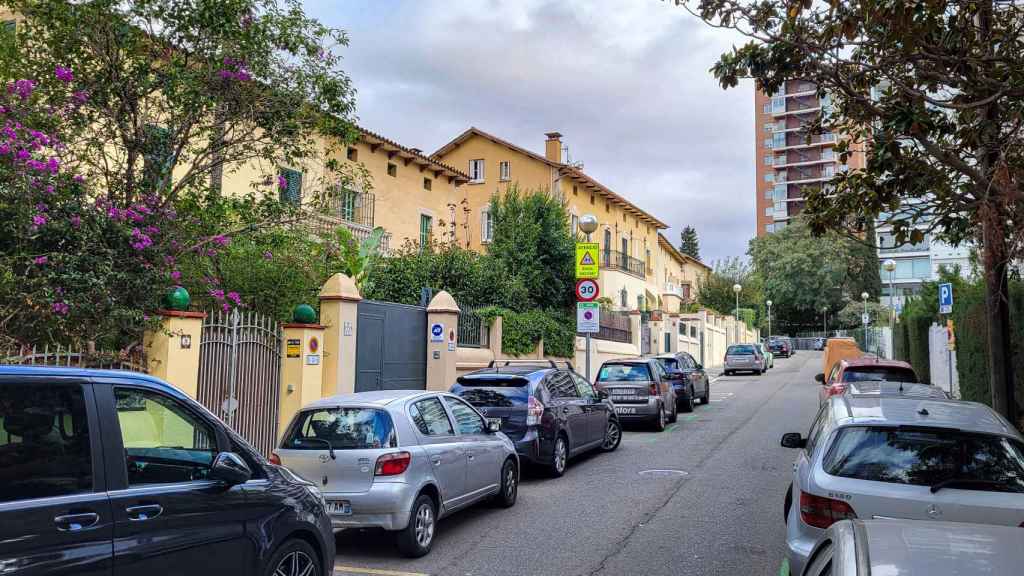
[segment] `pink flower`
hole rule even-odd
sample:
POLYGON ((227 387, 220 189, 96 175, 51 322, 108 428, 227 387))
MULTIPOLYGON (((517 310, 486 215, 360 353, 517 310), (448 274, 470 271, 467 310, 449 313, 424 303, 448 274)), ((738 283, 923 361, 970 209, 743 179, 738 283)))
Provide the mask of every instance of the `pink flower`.
POLYGON ((48 262, 48 257, 44 255, 43 256, 39 256, 33 259, 33 263, 36 265, 41 266, 46 265, 48 262))
POLYGON ((45 188, 45 192, 48 194, 52 194, 56 191, 55 190, 54 186, 48 184, 45 188))
POLYGON ((230 310, 230 305, 226 302, 221 305, 222 310, 226 312, 230 310))
POLYGON ((18 95, 23 100, 29 98, 32 94, 36 85, 34 81, 26 79, 22 79, 8 85, 8 92, 18 95))
POLYGON ((181 276, 181 272, 176 270, 170 273, 170 276, 172 280, 176 282, 180 281, 181 276))
POLYGON ((209 291, 210 296, 218 300, 224 300, 225 296, 224 290, 220 289, 215 289, 209 291))
POLYGON ((76 103, 83 104, 87 101, 89 96, 87 92, 83 91, 76 91, 72 93, 72 98, 76 103))
POLYGON ((232 301, 237 306, 241 306, 241 300, 240 296, 237 292, 231 291, 226 294, 226 298, 232 301))
POLYGON ((223 235, 219 235, 212 238, 212 242, 217 245, 222 247, 228 245, 230 242, 230 238, 223 235))
POLYGON ((272 260, 273 256, 272 252, 270 251, 265 251, 263 254, 263 258, 266 260, 272 260))
POLYGON ((44 226, 48 222, 47 218, 45 214, 37 214, 32 217, 33 226, 38 227, 44 226))
POLYGON ((77 215, 72 215, 69 220, 72 227, 76 228, 80 227, 81 223, 81 218, 77 215))
POLYGON ((60 315, 64 315, 68 314, 69 310, 69 305, 63 302, 54 302, 52 305, 52 309, 54 313, 60 315))
POLYGON ((80 175, 75 175, 73 178, 74 181, 78 183, 83 183, 84 181, 84 177, 80 175))
POLYGON ((63 81, 61 82, 69 83, 74 80, 74 76, 72 70, 68 68, 61 66, 57 66, 55 69, 55 75, 57 79, 63 81))
POLYGON ((287 179, 282 175, 279 175, 277 180, 278 186, 280 190, 284 190, 287 189, 288 185, 287 179))

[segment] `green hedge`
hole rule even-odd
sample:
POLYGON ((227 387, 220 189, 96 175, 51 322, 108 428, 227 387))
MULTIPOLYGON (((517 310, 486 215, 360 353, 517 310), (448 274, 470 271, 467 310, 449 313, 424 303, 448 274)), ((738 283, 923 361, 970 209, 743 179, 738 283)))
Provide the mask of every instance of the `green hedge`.
MULTIPOLYGON (((964 400, 971 400, 991 405, 991 394, 989 382, 987 323, 984 285, 980 283, 963 287, 957 292, 953 317, 955 325, 957 345, 957 366, 961 396, 964 400)), ((1010 291, 1011 325, 1011 338, 1012 352, 1009 359, 1013 362, 1018 403, 1024 398, 1024 283, 1013 282, 1010 291)))
POLYGON ((929 329, 933 322, 933 318, 929 316, 917 315, 903 319, 907 336, 907 358, 922 382, 930 382, 929 329))
POLYGON ((524 312, 517 312, 504 308, 491 306, 479 309, 477 313, 489 326, 496 316, 502 316, 502 353, 518 356, 532 353, 542 338, 544 342, 544 350, 546 355, 571 359, 575 354, 575 319, 565 312, 535 309, 524 312))

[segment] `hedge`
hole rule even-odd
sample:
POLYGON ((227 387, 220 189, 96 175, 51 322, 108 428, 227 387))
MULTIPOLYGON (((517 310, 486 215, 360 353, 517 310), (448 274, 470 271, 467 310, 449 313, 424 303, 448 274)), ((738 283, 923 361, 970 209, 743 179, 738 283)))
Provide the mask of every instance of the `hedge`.
POLYGON ((496 316, 502 316, 502 352, 516 356, 528 354, 535 350, 539 341, 543 338, 545 355, 571 359, 575 354, 575 319, 565 312, 537 310, 531 310, 524 312, 517 312, 499 307, 492 306, 476 310, 489 327, 496 316))
MULTIPOLYGON (((957 367, 961 397, 966 400, 976 401, 991 405, 991 394, 989 382, 987 323, 984 285, 979 283, 961 288, 956 294, 954 311, 952 316, 955 323, 957 367)), ((1013 365, 1018 403, 1024 396, 1024 283, 1013 282, 1010 289, 1011 350, 1010 359, 1013 365)))
POLYGON ((921 382, 930 382, 929 329, 933 322, 932 317, 918 315, 909 317, 904 320, 907 337, 907 356, 921 382))

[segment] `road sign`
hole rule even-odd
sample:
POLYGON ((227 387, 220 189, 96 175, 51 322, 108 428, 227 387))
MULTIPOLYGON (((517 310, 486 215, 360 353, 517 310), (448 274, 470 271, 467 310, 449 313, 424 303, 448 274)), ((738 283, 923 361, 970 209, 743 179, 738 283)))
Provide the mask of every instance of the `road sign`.
POLYGON ((951 314, 953 306, 953 288, 951 283, 944 283, 939 285, 939 302, 940 308, 939 310, 941 314, 951 314))
POLYGON ((862 315, 862 323, 866 326, 870 324, 870 317, 869 313, 865 312, 862 315))
POLYGON ((590 302, 596 299, 599 295, 599 286, 597 281, 592 279, 582 279, 577 281, 575 289, 577 300, 581 302, 590 302))
POLYGON ((600 304, 591 302, 577 302, 577 333, 595 333, 599 332, 600 324, 600 304))
POLYGON ((577 242, 575 246, 575 274, 577 279, 596 279, 599 275, 599 244, 590 242, 577 242))

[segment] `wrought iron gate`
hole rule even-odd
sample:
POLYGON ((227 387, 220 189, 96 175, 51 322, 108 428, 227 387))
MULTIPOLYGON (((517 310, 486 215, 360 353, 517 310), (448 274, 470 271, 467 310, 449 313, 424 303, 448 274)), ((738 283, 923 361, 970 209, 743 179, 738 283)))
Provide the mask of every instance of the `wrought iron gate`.
POLYGON ((426 308, 395 303, 364 300, 358 303, 355 392, 394 389, 426 389, 426 347, 427 333, 426 308))
POLYGON ((278 422, 281 357, 280 329, 276 322, 255 312, 240 312, 236 309, 229 314, 221 311, 210 312, 204 321, 200 346, 200 364, 198 388, 198 400, 262 453, 268 455, 276 443, 278 422))

